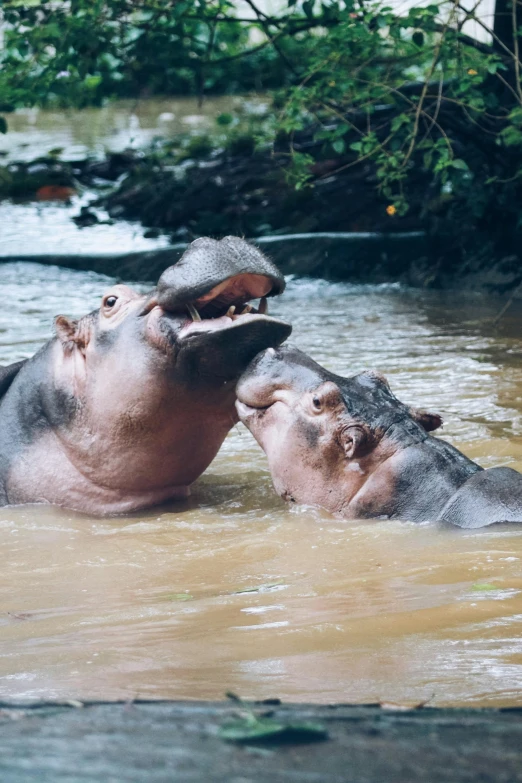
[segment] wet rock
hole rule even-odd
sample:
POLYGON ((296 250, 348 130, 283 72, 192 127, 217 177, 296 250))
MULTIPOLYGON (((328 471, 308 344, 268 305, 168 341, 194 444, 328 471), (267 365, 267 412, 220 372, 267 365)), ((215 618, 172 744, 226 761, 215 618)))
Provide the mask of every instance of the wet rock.
POLYGON ((79 228, 82 228, 95 225, 100 222, 98 216, 91 210, 87 207, 82 207, 79 215, 71 217, 72 219, 79 228))
POLYGON ((142 155, 133 150, 127 150, 117 153, 110 153, 105 160, 89 162, 84 171, 84 176, 98 178, 102 180, 115 181, 134 167, 142 155))

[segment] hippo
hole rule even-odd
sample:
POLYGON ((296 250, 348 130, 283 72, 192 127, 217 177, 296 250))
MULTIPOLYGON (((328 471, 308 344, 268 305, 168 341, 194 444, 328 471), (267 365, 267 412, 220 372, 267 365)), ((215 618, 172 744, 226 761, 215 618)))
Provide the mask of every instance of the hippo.
POLYGON ((280 345, 291 333, 291 325, 266 315, 266 298, 283 292, 285 279, 261 252, 240 238, 226 237, 219 241, 202 238, 193 242, 178 263, 164 271, 154 291, 141 296, 126 285, 114 285, 103 295, 99 309, 75 321, 61 314, 55 320, 55 335, 30 359, 0 369, 0 504, 48 503, 100 516, 134 511, 188 495, 190 485, 210 464, 237 418, 235 410, 235 387, 240 374, 259 351, 280 345), (248 302, 259 297, 261 301, 257 309, 248 302))
POLYGON ((478 528, 499 522, 522 522, 522 474, 508 467, 482 468, 448 443, 430 434, 442 424, 441 416, 404 405, 394 396, 385 378, 376 372, 364 372, 346 379, 329 372, 296 347, 284 346, 279 348, 269 347, 251 362, 238 382, 236 406, 240 420, 246 425, 266 454, 275 489, 284 499, 304 504, 317 505, 346 518, 385 518, 419 522, 438 521, 464 528, 478 528))

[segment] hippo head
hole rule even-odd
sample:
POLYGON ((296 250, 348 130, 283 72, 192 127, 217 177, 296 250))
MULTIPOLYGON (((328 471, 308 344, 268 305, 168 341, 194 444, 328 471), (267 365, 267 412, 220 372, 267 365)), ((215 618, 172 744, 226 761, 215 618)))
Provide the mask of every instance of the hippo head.
POLYGON ((365 372, 350 378, 343 378, 330 373, 297 348, 287 346, 277 349, 269 348, 252 361, 238 383, 236 408, 240 419, 247 426, 267 455, 275 489, 283 498, 297 502, 323 506, 330 511, 341 513, 380 464, 397 451, 426 438, 426 432, 436 429, 443 422, 439 416, 405 406, 392 393, 385 378, 377 373, 365 372))
MULTIPOLYGON (((44 412, 67 452, 91 479, 116 487, 122 498, 135 491, 154 498, 168 497, 173 487, 186 487, 207 467, 236 419, 234 403, 237 377, 260 350, 281 344, 292 331, 288 323, 266 316, 266 297, 281 293, 285 281, 274 265, 244 240, 228 237, 220 241, 201 239, 194 241, 180 261, 163 273, 155 290, 143 297, 125 285, 115 285, 102 296, 100 309, 76 321, 60 316, 56 319, 57 338, 52 345, 53 380, 45 385, 44 412), (248 301, 261 298, 259 309, 253 308, 248 301), (106 456, 100 467, 100 451, 106 456)), ((134 507, 132 500, 121 509, 134 507)))
POLYGON ((122 379, 129 385, 133 376, 155 370, 162 373, 178 387, 221 386, 236 379, 252 358, 263 348, 280 345, 291 332, 290 324, 267 316, 266 298, 284 291, 284 279, 275 266, 257 249, 237 237, 227 237, 220 241, 202 238, 193 242, 178 263, 163 272, 153 292, 146 296, 140 295, 126 285, 116 285, 104 293, 99 310, 75 322, 59 315, 55 321, 57 334, 64 346, 77 349, 85 359, 98 367, 106 361, 112 372, 119 365, 122 379), (261 301, 258 309, 247 303, 259 297, 261 301))

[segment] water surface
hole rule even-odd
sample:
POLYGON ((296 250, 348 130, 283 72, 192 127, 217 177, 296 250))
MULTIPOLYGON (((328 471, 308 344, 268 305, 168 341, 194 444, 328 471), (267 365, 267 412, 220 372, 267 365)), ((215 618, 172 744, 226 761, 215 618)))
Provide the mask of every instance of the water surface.
MULTIPOLYGON (((509 705, 522 704, 522 528, 496 528, 475 533, 400 522, 347 522, 313 508, 287 506, 274 495, 262 453, 244 427, 237 426, 206 475, 198 481, 188 504, 105 521, 51 507, 0 508, 0 699, 221 698, 227 689, 255 699, 273 696, 296 701, 395 701, 403 703, 429 699, 436 705, 509 705)), ((484 465, 507 464, 522 470, 522 367, 521 310, 512 308, 497 331, 490 324, 502 302, 478 296, 413 291, 394 286, 370 287, 295 280, 273 310, 294 322, 294 342, 336 373, 349 374, 368 367, 382 370, 403 401, 442 412, 446 422, 442 435, 484 465)), ((111 278, 32 264, 4 264, 0 266, 0 289, 7 306, 0 311, 0 363, 30 356, 51 333, 52 317, 58 313, 81 315, 96 306, 111 278)))
POLYGON ((250 97, 216 96, 206 98, 200 106, 196 98, 145 98, 113 101, 100 108, 46 110, 35 107, 20 109, 7 116, 9 132, 0 138, 0 156, 7 160, 24 160, 31 161, 40 156, 59 151, 61 160, 73 161, 90 156, 99 157, 108 152, 120 151, 127 148, 140 149, 158 139, 169 139, 181 135, 205 134, 216 130, 216 117, 222 113, 238 112, 241 116, 265 110, 267 103, 262 94, 250 97))

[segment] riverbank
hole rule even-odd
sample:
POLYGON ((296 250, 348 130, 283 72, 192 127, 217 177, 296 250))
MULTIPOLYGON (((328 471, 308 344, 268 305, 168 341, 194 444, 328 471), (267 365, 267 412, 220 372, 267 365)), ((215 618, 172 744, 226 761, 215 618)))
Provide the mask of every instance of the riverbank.
POLYGON ((101 256, 88 252, 82 257, 64 244, 58 253, 46 252, 46 237, 38 245, 38 259, 24 249, 4 252, 4 258, 37 260, 82 269, 89 269, 128 279, 155 280, 160 272, 179 257, 188 243, 198 236, 241 235, 259 243, 287 274, 366 283, 397 282, 428 288, 468 288, 502 294, 521 293, 522 259, 516 236, 495 227, 455 219, 456 205, 430 196, 430 183, 420 174, 416 180, 414 204, 405 216, 398 216, 377 191, 375 173, 370 163, 353 167, 347 157, 325 158, 319 147, 303 137, 301 147, 315 153, 312 185, 297 190, 287 179, 288 151, 283 143, 276 150, 258 150, 249 134, 231 134, 222 147, 205 135, 194 134, 142 151, 127 149, 97 158, 66 160, 50 155, 34 161, 8 161, 0 171, 0 198, 25 205, 32 201, 78 205, 70 215, 80 237, 105 226, 134 223, 147 241, 170 247, 134 255, 117 253, 107 244, 101 256))

